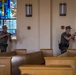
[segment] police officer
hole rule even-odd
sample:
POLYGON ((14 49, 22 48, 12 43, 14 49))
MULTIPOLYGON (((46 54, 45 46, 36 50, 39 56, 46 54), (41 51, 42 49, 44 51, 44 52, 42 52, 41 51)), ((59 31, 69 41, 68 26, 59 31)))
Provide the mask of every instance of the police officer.
POLYGON ((2 31, 0 31, 0 48, 1 52, 6 52, 6 50, 8 45, 7 41, 8 43, 8 39, 10 43, 11 41, 11 34, 7 32, 7 26, 5 25, 3 26, 2 27, 2 31))
POLYGON ((65 53, 67 50, 69 46, 69 41, 70 39, 74 39, 74 38, 76 34, 76 33, 75 33, 71 35, 70 32, 72 28, 70 26, 66 26, 65 30, 66 31, 62 33, 61 36, 61 40, 59 46, 60 51, 61 49, 61 54, 65 53))

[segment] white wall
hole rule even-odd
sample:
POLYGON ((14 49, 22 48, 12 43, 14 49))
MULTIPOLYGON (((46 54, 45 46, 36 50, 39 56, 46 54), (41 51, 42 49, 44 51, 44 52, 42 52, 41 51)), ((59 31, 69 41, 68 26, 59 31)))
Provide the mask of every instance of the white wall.
POLYGON ((17 15, 18 13, 17 18, 17 24, 18 32, 17 30, 18 34, 17 32, 18 38, 18 42, 17 40, 16 48, 24 48, 28 49, 29 53, 31 51, 35 51, 39 50, 39 25, 38 27, 39 23, 38 21, 39 19, 38 13, 39 15, 38 10, 39 12, 38 4, 38 0, 19 0, 18 3, 18 10, 17 15), (33 8, 33 13, 32 17, 26 17, 25 3, 26 5, 28 3, 32 4, 33 8), (27 26, 31 26, 31 30, 27 30, 27 26))
MULTIPOLYGON (((28 52, 38 51, 41 48, 52 48, 53 50, 54 55, 56 55, 60 54, 60 50, 58 48, 58 43, 60 38, 60 34, 65 30, 61 30, 60 26, 61 27, 63 25, 65 26, 70 25, 72 28, 72 34, 76 29, 76 7, 75 3, 76 5, 76 0, 52 0, 52 2, 51 4, 51 0, 18 0, 18 4, 17 7, 18 5, 17 9, 18 7, 17 18, 17 36, 18 38, 16 42, 15 40, 12 44, 12 50, 16 48, 25 48, 29 51, 28 52), (59 3, 63 1, 65 1, 67 4, 67 16, 59 16, 59 3), (25 4, 27 3, 31 3, 33 6, 33 16, 31 17, 26 17, 25 14, 25 4), (27 30, 27 26, 31 26, 31 30, 27 30), (52 10, 51 8, 52 5, 52 10)), ((76 42, 73 42, 72 44, 72 48, 76 48, 76 42)))
POLYGON ((50 0, 18 0, 17 11, 18 9, 17 16, 17 37, 18 37, 17 41, 14 41, 12 45, 12 49, 19 48, 26 48, 28 51, 29 52, 37 51, 41 49, 39 48, 50 48, 51 46, 50 42, 51 42, 50 34, 51 36, 50 29, 50 20, 51 22, 50 15, 51 15, 50 12, 50 0), (25 14, 26 16, 25 5, 26 4, 28 3, 32 4, 33 8, 33 13, 32 17, 26 17, 25 14), (27 26, 31 26, 31 30, 27 30, 27 26))
POLYGON ((51 28, 52 24, 51 26, 51 0, 40 0, 40 48, 51 48, 51 38, 52 40, 51 35, 52 31, 51 28))
MULTIPOLYGON (((75 15, 75 27, 74 28, 76 33, 76 8, 75 10, 76 6, 76 0, 74 1, 75 3, 74 4, 75 8, 74 6, 75 11, 74 9, 75 15)), ((75 41, 73 44, 73 48, 76 49, 76 40, 75 41)), ((76 37, 74 38, 76 39, 76 37)))
MULTIPOLYGON (((52 0, 52 31, 53 29, 52 38, 53 38, 52 41, 53 49, 54 55, 58 55, 60 52, 60 50, 58 48, 58 44, 60 37, 60 35, 63 31, 59 28, 63 25, 65 26, 70 25, 72 28, 72 34, 75 30, 75 13, 76 15, 75 10, 76 10, 75 7, 75 0, 64 0, 67 4, 67 16, 59 16, 59 3, 63 1, 61 0, 52 0)), ((73 46, 72 47, 73 49, 73 46)))

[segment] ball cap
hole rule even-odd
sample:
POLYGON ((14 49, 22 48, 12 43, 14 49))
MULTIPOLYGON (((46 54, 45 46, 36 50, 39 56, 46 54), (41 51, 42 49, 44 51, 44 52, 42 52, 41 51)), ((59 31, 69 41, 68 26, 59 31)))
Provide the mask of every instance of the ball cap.
POLYGON ((69 26, 66 26, 66 29, 73 29, 69 26))
POLYGON ((1 27, 4 29, 7 29, 7 26, 5 25, 1 27))

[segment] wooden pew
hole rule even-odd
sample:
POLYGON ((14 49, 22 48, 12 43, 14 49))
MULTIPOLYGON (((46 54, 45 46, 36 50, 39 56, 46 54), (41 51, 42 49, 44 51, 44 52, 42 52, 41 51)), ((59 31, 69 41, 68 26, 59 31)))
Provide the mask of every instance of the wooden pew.
POLYGON ((67 52, 64 53, 59 55, 58 57, 67 57, 65 56, 72 57, 76 57, 76 49, 68 49, 67 52))
POLYGON ((45 65, 28 65, 20 66, 19 68, 21 71, 21 75, 76 75, 76 73, 75 70, 76 72, 75 66, 76 60, 73 58, 66 57, 68 58, 61 57, 63 58, 55 57, 45 57, 45 65))
POLYGON ((30 66, 31 65, 27 66, 22 66, 18 68, 21 70, 21 75, 75 75, 74 72, 74 67, 70 66, 72 65, 68 65, 66 66, 67 65, 62 66, 64 65, 57 66, 55 65, 47 66, 43 65, 45 66, 38 65, 34 65, 30 66))
POLYGON ((44 57, 53 56, 53 50, 51 49, 41 49, 39 50, 43 52, 43 55, 44 57))
POLYGON ((26 54, 27 53, 27 49, 15 49, 13 50, 17 52, 17 54, 26 54))
POLYGON ((76 51, 76 49, 69 49, 67 50, 76 51))
POLYGON ((72 57, 76 57, 76 49, 68 49, 67 51, 67 55, 72 57))
POLYGON ((74 65, 75 67, 76 63, 76 59, 73 57, 47 57, 43 58, 45 59, 45 65, 74 65))
POLYGON ((11 57, 0 57, 0 75, 11 75, 11 57))

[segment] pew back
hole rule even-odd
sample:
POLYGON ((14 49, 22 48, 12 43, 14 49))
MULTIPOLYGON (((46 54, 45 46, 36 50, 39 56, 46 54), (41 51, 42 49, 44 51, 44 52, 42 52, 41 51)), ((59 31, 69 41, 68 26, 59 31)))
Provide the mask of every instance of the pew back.
POLYGON ((72 57, 76 57, 76 49, 68 49, 67 51, 67 55, 72 57))
POLYGON ((76 62, 76 59, 73 57, 45 57, 45 65, 71 65, 75 66, 76 62))
POLYGON ((26 54, 27 53, 27 49, 14 49, 14 52, 15 50, 17 54, 26 54))
POLYGON ((43 52, 43 55, 44 57, 53 56, 53 50, 51 49, 41 49, 39 50, 43 52))
POLYGON ((11 57, 0 57, 0 75, 11 75, 11 57))

